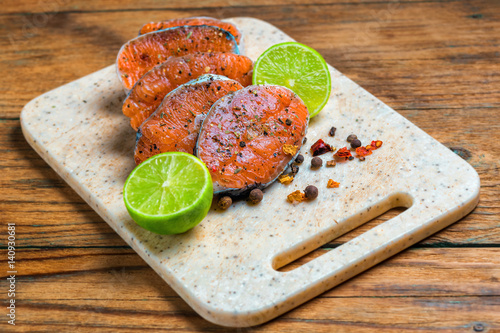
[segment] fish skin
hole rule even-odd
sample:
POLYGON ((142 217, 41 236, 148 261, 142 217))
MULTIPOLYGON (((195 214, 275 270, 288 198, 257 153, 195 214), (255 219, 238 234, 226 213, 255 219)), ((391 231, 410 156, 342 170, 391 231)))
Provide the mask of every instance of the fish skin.
POLYGON ((306 105, 294 92, 285 87, 269 85, 258 85, 247 87, 218 100, 211 108, 202 125, 196 146, 196 154, 207 166, 214 182, 214 194, 225 193, 235 195, 241 195, 248 192, 254 188, 264 188, 271 184, 286 168, 293 160, 299 151, 307 130, 309 115, 306 105), (295 154, 286 154, 282 148, 285 144, 297 147, 295 154), (291 124, 287 126, 286 119, 290 119, 291 124))
POLYGON ((141 35, 129 41, 123 45, 118 53, 116 62, 118 75, 122 83, 127 90, 132 88, 135 83, 147 72, 155 66, 160 64, 172 56, 180 56, 196 52, 218 52, 239 54, 239 49, 234 36, 227 31, 218 27, 203 25, 201 26, 183 26, 170 28, 141 35))
POLYGON ((212 17, 187 17, 189 18, 184 18, 168 20, 159 22, 151 22, 146 24, 142 26, 140 30, 139 35, 172 27, 181 26, 204 25, 216 26, 221 28, 229 32, 234 36, 237 43, 239 44, 241 39, 241 33, 235 25, 231 23, 222 21, 212 17))
POLYGON ((165 95, 177 87, 204 74, 214 74, 223 75, 239 82, 244 86, 251 85, 252 79, 253 63, 251 59, 245 56, 228 53, 197 53, 178 57, 172 57, 160 65, 155 67, 147 73, 136 83, 123 103, 122 110, 125 115, 131 118, 130 123, 135 130, 139 127, 141 123, 151 115, 161 103, 165 95))
POLYGON ((198 117, 203 117, 217 100, 229 93, 244 88, 241 84, 224 76, 214 75, 203 75, 198 78, 180 86, 169 93, 158 108, 139 128, 136 138, 136 147, 134 153, 134 159, 137 165, 143 162, 148 158, 157 154, 172 151, 178 151, 193 154, 194 149, 201 123, 196 121, 198 117))

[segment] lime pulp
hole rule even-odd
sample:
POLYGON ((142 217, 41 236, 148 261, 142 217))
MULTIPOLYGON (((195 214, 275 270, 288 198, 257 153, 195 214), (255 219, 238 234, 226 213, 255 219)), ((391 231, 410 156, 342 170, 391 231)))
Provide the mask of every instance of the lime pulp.
POLYGON ((130 215, 137 224, 150 231, 160 234, 175 234, 182 233, 194 227, 206 216, 211 205, 213 194, 212 180, 208 170, 201 160, 192 155, 179 152, 168 152, 151 157, 136 167, 129 175, 124 186, 123 193, 125 205, 130 215))
POLYGON ((294 42, 287 42, 274 45, 268 49, 259 57, 254 65, 253 76, 253 84, 271 84, 284 86, 295 92, 304 102, 308 108, 310 117, 317 115, 327 103, 331 92, 331 78, 327 63, 319 53, 313 49, 300 43, 294 42))

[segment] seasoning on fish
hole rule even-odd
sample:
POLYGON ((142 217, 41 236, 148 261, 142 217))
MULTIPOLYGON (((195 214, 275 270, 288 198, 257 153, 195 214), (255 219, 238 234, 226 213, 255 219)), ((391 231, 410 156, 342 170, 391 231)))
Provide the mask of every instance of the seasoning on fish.
POLYGON ((134 157, 136 164, 140 164, 148 158, 160 153, 174 151, 193 153, 202 119, 216 101, 227 94, 243 88, 240 83, 222 76, 214 75, 203 75, 197 79, 180 86, 167 95, 160 106, 140 127, 138 132, 134 157))
POLYGON ((238 47, 233 35, 222 29, 217 27, 204 25, 202 26, 187 26, 171 28, 145 34, 135 38, 123 45, 118 54, 117 59, 117 68, 119 76, 123 84, 126 89, 131 89, 138 79, 155 66, 163 62, 172 56, 181 56, 192 53, 199 52, 213 52, 234 53, 239 54, 238 47))
POLYGON ((253 64, 252 60, 246 56, 227 53, 196 53, 179 57, 172 57, 162 64, 155 67, 141 78, 132 89, 123 104, 122 110, 125 115, 131 118, 131 125, 136 131, 140 124, 145 120, 154 112, 161 103, 165 95, 174 89, 183 84, 204 74, 219 74, 239 82, 244 86, 251 85, 253 64))
POLYGON ((233 24, 228 22, 224 22, 215 18, 209 17, 191 17, 187 18, 174 19, 160 22, 151 22, 144 25, 141 29, 139 33, 140 35, 154 31, 162 30, 167 28, 181 26, 191 26, 204 25, 215 26, 223 29, 227 31, 232 34, 235 38, 236 41, 239 45, 241 38, 241 34, 237 27, 233 24))
POLYGON ((207 166, 214 182, 214 193, 230 192, 235 195, 243 194, 254 188, 264 188, 273 182, 286 168, 293 161, 301 146, 306 133, 309 116, 307 108, 302 100, 292 91, 285 87, 268 85, 253 85, 222 98, 214 104, 204 121, 197 141, 196 150, 197 155, 207 166), (283 145, 290 145, 297 146, 297 151, 295 155, 286 154, 283 150, 283 145), (291 127, 284 124, 287 118, 294 119, 291 127), (243 141, 246 145, 239 145, 243 141))

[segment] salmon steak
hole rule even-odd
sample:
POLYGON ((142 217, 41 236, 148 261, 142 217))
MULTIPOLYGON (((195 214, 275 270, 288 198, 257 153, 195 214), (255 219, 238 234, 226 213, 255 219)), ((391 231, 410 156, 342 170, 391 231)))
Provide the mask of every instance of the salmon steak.
POLYGON ((244 86, 249 86, 252 82, 252 75, 253 63, 251 59, 245 56, 228 53, 197 53, 179 57, 172 57, 160 65, 155 67, 147 73, 136 83, 123 103, 122 110, 125 115, 131 118, 130 123, 135 130, 152 114, 161 103, 164 97, 171 91, 181 85, 204 74, 215 74, 222 75, 239 82, 244 86))
POLYGON ((289 89, 281 86, 269 85, 253 85, 221 98, 213 105, 202 124, 196 146, 196 154, 207 166, 211 174, 214 185, 214 193, 226 193, 236 195, 241 195, 255 188, 263 188, 271 184, 286 168, 293 161, 301 146, 307 130, 309 115, 307 107, 301 99, 289 89))
POLYGON ((160 22, 151 22, 144 25, 143 26, 138 34, 140 35, 154 31, 162 30, 167 28, 181 26, 191 26, 202 25, 215 26, 223 29, 227 31, 232 34, 235 38, 236 41, 239 45, 241 38, 241 33, 238 29, 234 24, 228 22, 224 22, 215 18, 209 17, 191 17, 187 18, 174 19, 160 22))
POLYGON ((214 75, 203 75, 198 78, 180 86, 166 96, 158 109, 140 126, 136 138, 136 146, 134 154, 134 158, 137 165, 154 155, 165 152, 176 151, 193 154, 202 120, 216 101, 227 94, 244 88, 241 84, 224 76, 214 75))
POLYGON ((181 56, 192 53, 199 52, 218 52, 239 54, 239 50, 233 35, 226 31, 218 27, 202 25, 204 26, 188 26, 176 27, 149 33, 139 36, 129 41, 121 47, 117 57, 117 68, 118 74, 122 83, 126 89, 131 89, 138 79, 155 66, 163 62, 172 56, 181 56))

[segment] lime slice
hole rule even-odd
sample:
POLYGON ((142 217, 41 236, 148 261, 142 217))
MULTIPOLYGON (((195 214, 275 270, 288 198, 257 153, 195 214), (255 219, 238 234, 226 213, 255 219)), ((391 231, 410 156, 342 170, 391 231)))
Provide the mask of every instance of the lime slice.
POLYGON ((156 155, 148 159, 139 165, 131 172, 124 185, 123 193, 125 205, 130 215, 137 224, 150 231, 160 234, 175 234, 182 233, 194 227, 206 216, 211 205, 213 194, 212 180, 208 170, 201 160, 190 154, 178 152, 169 152, 156 155))
POLYGON ((331 90, 331 79, 329 70, 327 64, 321 55, 313 49, 305 45, 294 42, 287 42, 274 45, 268 49, 259 57, 254 65, 253 76, 253 84, 271 84, 284 86, 295 92, 304 102, 308 106, 310 117, 317 115, 322 109, 328 101, 331 90))

